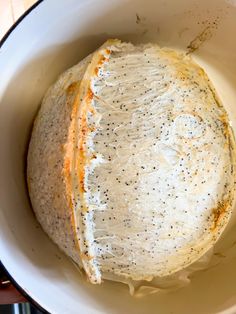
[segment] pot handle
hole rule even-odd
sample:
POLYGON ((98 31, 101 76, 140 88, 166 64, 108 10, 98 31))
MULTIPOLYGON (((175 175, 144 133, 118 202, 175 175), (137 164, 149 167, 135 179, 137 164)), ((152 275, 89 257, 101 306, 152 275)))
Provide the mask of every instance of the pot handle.
POLYGON ((0 268, 0 304, 10 304, 26 302, 26 300, 21 294, 13 285, 7 277, 2 268, 0 268))

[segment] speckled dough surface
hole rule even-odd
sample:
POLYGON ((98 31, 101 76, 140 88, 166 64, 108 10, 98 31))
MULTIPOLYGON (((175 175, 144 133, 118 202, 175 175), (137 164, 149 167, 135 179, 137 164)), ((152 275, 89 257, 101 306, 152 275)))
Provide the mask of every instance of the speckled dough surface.
POLYGON ((235 169, 235 156, 234 140, 225 110, 218 100, 215 92, 205 72, 187 56, 183 53, 151 44, 135 46, 115 40, 110 40, 85 60, 63 74, 46 95, 35 123, 28 155, 28 178, 30 194, 34 210, 44 229, 55 242, 83 268, 91 282, 100 283, 103 277, 109 275, 136 280, 151 280, 157 276, 161 277, 172 274, 197 260, 214 245, 224 229, 230 217, 234 191, 235 169))

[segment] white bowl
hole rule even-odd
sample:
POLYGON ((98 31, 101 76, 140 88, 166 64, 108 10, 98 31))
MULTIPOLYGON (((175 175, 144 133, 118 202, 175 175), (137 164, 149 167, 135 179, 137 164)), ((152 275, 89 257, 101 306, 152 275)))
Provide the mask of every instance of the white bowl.
POLYGON ((192 279, 191 284, 184 288, 170 293, 163 292, 142 298, 131 297, 126 286, 116 283, 106 282, 100 286, 94 286, 84 281, 74 265, 70 261, 48 238, 37 223, 30 207, 25 180, 25 157, 32 122, 43 95, 48 87, 62 71, 74 64, 109 38, 114 37, 135 42, 154 41, 161 45, 185 49, 196 36, 201 34, 195 42, 202 45, 193 55, 206 70, 214 84, 231 118, 234 127, 236 123, 236 0, 210 0, 53 0, 45 0, 38 3, 3 40, 0 50, 0 67, 1 71, 0 90, 0 255, 2 263, 18 285, 45 310, 51 313, 65 313, 96 314, 100 313, 133 314, 153 313, 172 314, 236 313, 236 247, 234 247, 236 236, 236 228, 229 227, 215 249, 215 266, 195 274, 192 279))

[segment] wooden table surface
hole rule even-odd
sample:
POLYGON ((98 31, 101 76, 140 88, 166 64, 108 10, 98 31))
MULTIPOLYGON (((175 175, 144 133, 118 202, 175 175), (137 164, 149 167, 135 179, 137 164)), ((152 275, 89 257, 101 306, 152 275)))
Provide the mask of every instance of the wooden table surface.
POLYGON ((16 20, 33 4, 37 1, 35 0, 0 0, 0 38, 3 38, 2 37, 16 20))

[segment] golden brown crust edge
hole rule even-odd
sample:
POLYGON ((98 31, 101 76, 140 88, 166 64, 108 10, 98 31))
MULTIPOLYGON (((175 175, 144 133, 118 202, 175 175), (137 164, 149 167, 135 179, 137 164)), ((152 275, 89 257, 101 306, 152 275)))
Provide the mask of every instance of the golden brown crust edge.
POLYGON ((71 166, 69 157, 72 146, 72 140, 70 132, 73 128, 73 117, 75 108, 74 103, 76 95, 78 91, 79 83, 83 76, 91 57, 90 55, 80 63, 62 74, 58 80, 49 90, 44 98, 42 105, 35 121, 29 146, 27 162, 27 178, 32 206, 38 220, 51 239, 68 255, 79 265, 81 265, 80 254, 76 233, 76 226, 72 204, 72 196, 70 188, 68 184, 71 170, 71 166))
MULTIPOLYGON (((78 170, 81 161, 78 155, 78 134, 83 133, 84 125, 78 125, 78 121, 81 117, 81 111, 89 111, 91 99, 90 90, 90 81, 94 75, 97 75, 96 71, 101 64, 105 61, 104 56, 100 51, 105 47, 117 41, 109 40, 100 49, 60 76, 56 83, 51 87, 44 98, 42 105, 34 124, 28 152, 27 171, 27 177, 31 202, 37 218, 44 230, 55 243, 80 266, 84 268, 90 282, 95 283, 101 283, 101 275, 94 260, 94 256, 90 257, 83 253, 83 248, 79 246, 87 241, 87 240, 81 232, 77 203, 83 203, 83 192, 81 177, 81 171, 83 172, 86 165, 86 159, 82 169, 78 170), (82 192, 76 195, 73 184, 75 178, 78 183, 79 188, 82 192), (81 97, 85 100, 81 103, 81 97)), ((86 147, 81 147, 84 151, 86 156, 86 147)))

